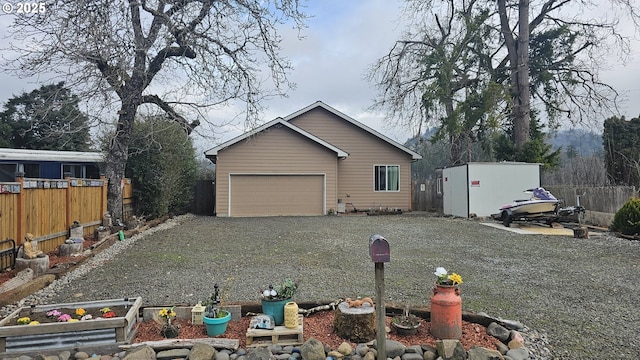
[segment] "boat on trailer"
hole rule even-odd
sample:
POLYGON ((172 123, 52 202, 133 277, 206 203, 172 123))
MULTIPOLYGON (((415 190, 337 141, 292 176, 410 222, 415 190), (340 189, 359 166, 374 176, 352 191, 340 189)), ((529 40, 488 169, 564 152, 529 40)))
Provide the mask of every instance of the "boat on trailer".
POLYGON ((511 203, 503 205, 499 210, 499 215, 505 227, 509 227, 512 221, 517 220, 525 220, 546 219, 549 224, 557 219, 560 201, 551 193, 542 187, 538 187, 533 189, 528 189, 523 192, 532 194, 529 199, 519 200, 515 200, 511 203))

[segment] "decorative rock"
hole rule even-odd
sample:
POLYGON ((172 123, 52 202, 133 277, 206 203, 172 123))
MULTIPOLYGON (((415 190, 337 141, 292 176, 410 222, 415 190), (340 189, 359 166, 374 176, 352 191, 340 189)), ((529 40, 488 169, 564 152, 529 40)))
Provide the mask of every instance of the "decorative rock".
POLYGON ((85 352, 81 351, 74 353, 74 358, 79 360, 84 359, 85 359, 89 358, 89 354, 85 352))
POLYGON ((330 357, 334 359, 340 359, 344 358, 344 354, 341 353, 337 351, 331 351, 327 353, 327 357, 330 357))
POLYGON ((293 353, 294 349, 294 347, 290 345, 288 346, 283 347, 281 351, 279 352, 289 354, 293 353))
POLYGON ((135 347, 126 352, 125 356, 124 356, 123 360, 156 360, 156 354, 152 347, 145 345, 141 346, 135 347))
POLYGON ((406 353, 416 353, 422 355, 423 351, 422 346, 418 345, 413 345, 411 346, 407 346, 405 350, 406 353))
POLYGON ((515 340, 519 341, 523 343, 525 342, 523 337, 522 336, 518 331, 512 330, 510 333, 510 338, 511 340, 515 340))
MULTIPOLYGON (((386 342, 386 354, 387 358, 393 358, 397 356, 402 356, 402 355, 405 351, 405 345, 397 341, 387 339, 386 342)), ((373 346, 377 349, 377 340, 373 342, 373 346)))
POLYGON ((216 360, 229 360, 230 355, 229 354, 229 353, 221 351, 219 351, 215 353, 214 358, 216 360))
POLYGON ((368 354, 367 352, 363 358, 363 360, 376 360, 376 355, 373 351, 369 351, 368 354))
POLYGON ((365 356, 367 352, 371 351, 370 350, 369 347, 365 344, 358 344, 356 347, 356 353, 360 355, 361 356, 365 356))
POLYGON ((346 356, 351 354, 353 350, 350 344, 346 342, 342 342, 344 343, 341 343, 337 350, 337 351, 346 356))
POLYGON ((216 350, 210 345, 196 342, 189 352, 188 357, 191 360, 210 360, 214 357, 216 350))
POLYGON ((520 330, 524 328, 524 325, 521 323, 517 321, 513 320, 500 320, 501 325, 509 329, 514 330, 520 330))
POLYGON ((455 340, 448 339, 444 340, 438 340, 436 344, 437 345, 438 355, 444 360, 464 360, 466 357, 466 352, 460 342, 461 341, 455 340))
POLYGON ((507 342, 510 336, 510 331, 504 327, 500 325, 495 322, 492 322, 486 329, 487 334, 497 338, 503 342, 507 342))
POLYGON ((290 354, 284 353, 279 353, 273 356, 276 358, 274 359, 279 360, 289 360, 291 356, 290 354))
POLYGON ((483 347, 474 346, 467 351, 467 360, 502 360, 503 358, 502 354, 499 351, 485 348, 483 347))
POLYGON ((189 349, 171 349, 169 350, 159 351, 156 355, 156 359, 161 360, 167 359, 186 358, 189 354, 189 349))
POLYGON ((529 352, 526 348, 522 347, 523 348, 511 349, 507 352, 506 356, 510 357, 513 360, 527 360, 529 357, 529 352))
POLYGON ((416 353, 405 353, 400 357, 398 357, 402 360, 422 360, 424 359, 422 354, 416 353))
POLYGON ((69 360, 71 358, 71 354, 70 351, 62 351, 58 356, 59 360, 69 360))
POLYGON ((421 348, 423 352, 428 352, 426 351, 432 352, 437 354, 437 348, 429 344, 423 344, 422 343, 421 348))
POLYGON ((510 340, 507 345, 509 349, 515 349, 524 347, 524 343, 516 339, 512 339, 514 340, 510 340))
POLYGON ((498 351, 503 355, 504 355, 508 352, 509 348, 507 345, 501 342, 496 342, 495 344, 498 351))
POLYGON ((302 356, 305 360, 324 360, 326 356, 324 345, 318 340, 314 338, 309 338, 300 348, 300 352, 302 356))
MULTIPOLYGON (((270 352, 268 348, 264 347, 261 347, 257 348, 253 351, 247 353, 246 360, 271 360, 272 353, 270 352)), ((324 360, 324 355, 323 358, 324 360)), ((319 360, 321 359, 316 359, 319 360)))
POLYGON ((437 359, 438 356, 437 353, 429 351, 425 351, 423 354, 423 359, 426 360, 433 360, 437 359))

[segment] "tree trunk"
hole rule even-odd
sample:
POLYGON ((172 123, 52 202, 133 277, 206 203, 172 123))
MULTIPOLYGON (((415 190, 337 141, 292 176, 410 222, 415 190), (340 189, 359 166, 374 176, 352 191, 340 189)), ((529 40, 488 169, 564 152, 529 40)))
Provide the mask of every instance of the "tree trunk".
POLYGON ((517 51, 517 75, 516 79, 517 89, 517 93, 516 104, 514 104, 514 113, 517 108, 517 113, 514 114, 514 138, 516 149, 521 150, 525 143, 530 140, 530 109, 529 66, 529 0, 519 0, 519 29, 517 51))
POLYGON ((108 187, 107 204, 108 210, 111 214, 114 221, 124 221, 123 216, 122 181, 124 177, 126 165, 128 157, 128 148, 135 115, 138 107, 137 102, 131 101, 123 102, 121 108, 116 131, 109 144, 109 150, 106 157, 106 164, 105 175, 108 180, 108 187))
POLYGON ((505 0, 498 0, 498 11, 500 19, 501 28, 505 41, 511 70, 510 75, 511 88, 512 108, 511 116, 513 125, 515 147, 518 150, 522 149, 523 145, 530 140, 529 126, 530 120, 530 100, 529 77, 529 0, 519 0, 519 17, 518 36, 517 43, 513 36, 507 15, 505 0))

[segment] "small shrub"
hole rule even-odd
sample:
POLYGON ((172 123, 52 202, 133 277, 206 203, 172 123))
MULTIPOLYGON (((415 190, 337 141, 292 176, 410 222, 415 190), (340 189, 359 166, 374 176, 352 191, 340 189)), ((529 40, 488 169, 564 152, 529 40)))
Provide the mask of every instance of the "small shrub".
POLYGON ((626 235, 631 235, 640 234, 640 198, 634 198, 625 203, 615 214, 612 225, 612 229, 626 235))

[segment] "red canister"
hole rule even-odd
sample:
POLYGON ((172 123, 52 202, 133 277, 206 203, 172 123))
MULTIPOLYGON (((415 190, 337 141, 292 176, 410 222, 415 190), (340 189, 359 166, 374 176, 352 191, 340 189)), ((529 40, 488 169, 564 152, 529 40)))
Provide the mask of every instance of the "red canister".
POLYGON ((437 284, 432 288, 431 304, 430 323, 431 327, 430 331, 433 336, 440 339, 460 339, 462 336, 462 300, 460 296, 460 291, 459 286, 451 285, 441 285, 437 284))

